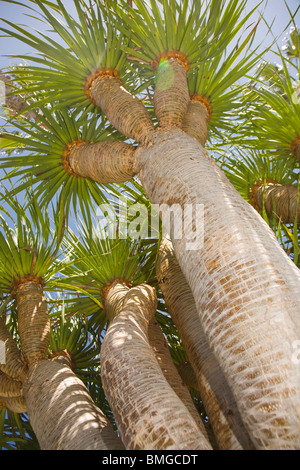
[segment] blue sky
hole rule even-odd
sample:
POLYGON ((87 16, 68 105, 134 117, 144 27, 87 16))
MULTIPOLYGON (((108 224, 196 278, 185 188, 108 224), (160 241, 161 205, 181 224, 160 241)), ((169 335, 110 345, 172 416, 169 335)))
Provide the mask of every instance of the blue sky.
MULTIPOLYGON (((272 30, 274 34, 282 39, 284 30, 288 24, 290 20, 289 14, 285 4, 284 0, 268 0, 259 7, 259 11, 264 11, 264 16, 268 24, 273 24, 272 30)), ((42 24, 34 22, 31 18, 25 17, 23 13, 30 13, 29 10, 21 6, 10 4, 0 0, 0 18, 6 19, 19 24, 28 24, 38 26, 40 29, 42 24)), ((18 41, 0 37, 0 68, 15 64, 15 60, 4 57, 5 54, 17 54, 28 53, 29 49, 18 41)), ((261 22, 258 29, 256 38, 257 44, 264 42, 267 29, 266 25, 261 22)), ((286 0, 288 6, 293 13, 299 5, 299 0, 286 0)), ((248 12, 261 2, 258 0, 248 0, 245 12, 248 12)), ((72 9, 73 0, 65 0, 64 4, 72 9)), ((296 17, 296 23, 300 28, 300 10, 296 17)), ((23 3, 28 5, 31 3, 27 0, 23 0, 23 3)))

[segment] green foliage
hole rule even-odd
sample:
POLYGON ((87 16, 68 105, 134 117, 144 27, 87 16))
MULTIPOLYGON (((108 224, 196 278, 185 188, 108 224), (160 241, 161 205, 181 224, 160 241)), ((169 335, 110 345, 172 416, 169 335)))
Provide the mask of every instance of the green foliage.
POLYGON ((10 193, 12 197, 27 188, 29 184, 33 186, 34 194, 40 207, 48 207, 51 202, 59 200, 60 207, 63 211, 67 220, 71 209, 74 215, 81 210, 84 217, 88 219, 89 207, 94 204, 98 205, 107 202, 108 193, 113 190, 111 185, 104 186, 86 178, 80 178, 65 169, 63 158, 65 149, 74 142, 98 142, 102 140, 117 140, 124 139, 101 116, 96 114, 84 115, 65 109, 54 110, 49 107, 40 107, 38 123, 25 118, 15 123, 15 127, 19 129, 19 133, 10 133, 3 130, 1 143, 3 150, 14 145, 15 151, 20 151, 26 148, 26 152, 0 157, 0 168, 7 169, 14 169, 6 176, 17 178, 18 183, 10 193))
POLYGON ((4 409, 0 410, 0 445, 2 450, 39 450, 39 445, 26 415, 22 414, 13 413, 9 411, 4 409))
POLYGON ((292 145, 295 140, 300 134, 300 108, 299 81, 300 77, 298 73, 294 76, 295 69, 290 60, 284 57, 280 51, 276 54, 280 60, 280 67, 271 66, 263 63, 258 71, 257 76, 254 80, 249 83, 249 89, 245 91, 244 98, 247 108, 245 115, 247 122, 244 128, 244 133, 248 138, 245 144, 263 150, 275 152, 279 157, 288 156, 293 154, 292 145))
MULTIPOLYGON (((156 241, 146 240, 138 238, 133 239, 119 231, 119 223, 103 225, 99 216, 91 224, 87 225, 83 223, 77 227, 76 234, 70 228, 64 238, 63 245, 67 262, 62 272, 64 277, 59 285, 70 288, 73 284, 73 288, 97 298, 104 287, 115 279, 122 279, 132 285, 138 285, 144 282, 148 282, 155 277, 155 261, 157 246, 156 241)), ((97 304, 101 306, 101 301, 97 304)))
POLYGON ((226 155, 225 160, 223 163, 223 169, 231 182, 245 200, 249 201, 249 193, 254 184, 260 181, 266 181, 267 179, 271 179, 281 184, 285 185, 294 184, 297 179, 297 175, 293 172, 294 160, 292 157, 279 159, 273 156, 273 159, 269 152, 261 152, 253 150, 247 151, 240 149, 236 149, 234 154, 231 157, 230 153, 226 155))
MULTIPOLYGON (((17 56, 33 64, 25 67, 14 67, 13 74, 15 80, 24 84, 28 93, 34 94, 35 101, 39 104, 62 100, 64 107, 76 103, 77 109, 86 109, 90 112, 95 108, 85 93, 85 84, 89 75, 99 68, 115 68, 122 76, 125 64, 125 55, 121 48, 124 39, 114 27, 114 23, 109 12, 103 8, 100 1, 92 5, 88 1, 80 0, 72 0, 77 14, 77 18, 72 17, 61 0, 56 3, 48 1, 46 5, 41 0, 31 0, 31 4, 38 7, 38 11, 28 5, 35 19, 47 24, 51 28, 48 34, 35 30, 31 33, 28 29, 14 24, 8 20, 3 20, 7 26, 0 29, 6 36, 18 39, 36 51, 37 55, 17 56)), ((10 3, 15 3, 8 0, 4 0, 10 3)))
POLYGON ((23 206, 16 200, 12 200, 5 198, 14 217, 10 217, 7 221, 0 213, 2 229, 0 233, 0 288, 3 293, 8 294, 13 291, 15 282, 26 277, 31 276, 42 279, 49 287, 54 276, 60 268, 59 253, 59 249, 63 234, 63 227, 62 220, 58 217, 55 222, 54 229, 50 229, 50 220, 47 211, 42 211, 39 206, 35 198, 31 197, 27 213, 23 206))

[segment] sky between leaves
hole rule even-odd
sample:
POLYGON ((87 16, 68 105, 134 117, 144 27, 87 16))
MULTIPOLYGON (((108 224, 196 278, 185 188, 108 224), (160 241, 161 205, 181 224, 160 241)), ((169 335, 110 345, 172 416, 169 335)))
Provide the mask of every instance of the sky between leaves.
MULTIPOLYGON (((280 38, 279 44, 285 35, 284 31, 289 23, 290 19, 288 11, 286 6, 284 0, 264 0, 258 11, 263 13, 266 21, 272 28, 272 33, 280 38)), ((37 26, 39 30, 42 24, 35 21, 31 18, 24 16, 24 12, 29 13, 27 9, 20 6, 9 4, 0 0, 0 17, 14 22, 18 24, 22 23, 28 25, 37 26)), ((0 38, 0 69, 9 65, 15 65, 15 60, 5 57, 5 54, 17 54, 28 53, 28 47, 16 40, 4 38, 0 38)), ((265 36, 268 28, 262 21, 256 35, 256 44, 265 43, 265 36)), ((291 12, 295 12, 299 4, 299 0, 285 0, 291 12)), ((261 0, 247 0, 247 9, 245 9, 245 14, 252 10, 255 6, 259 4, 261 0)), ((65 0, 64 4, 68 7, 68 11, 72 12, 73 6, 72 0, 65 0)), ((300 27, 300 9, 295 18, 297 26, 300 27)), ((29 0, 22 0, 25 5, 30 5, 29 0)))

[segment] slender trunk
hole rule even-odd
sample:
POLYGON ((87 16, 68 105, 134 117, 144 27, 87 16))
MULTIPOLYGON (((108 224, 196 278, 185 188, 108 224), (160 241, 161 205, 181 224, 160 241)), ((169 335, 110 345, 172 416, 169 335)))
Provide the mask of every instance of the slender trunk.
POLYGON ((152 203, 161 205, 161 212, 167 216, 171 204, 176 204, 183 210, 186 203, 194 208, 202 204, 204 208, 204 227, 194 231, 194 225, 186 223, 183 239, 178 239, 171 233, 176 258, 191 288, 204 331, 233 392, 244 423, 257 449, 289 449, 300 448, 299 422, 300 416, 300 367, 293 358, 300 333, 300 271, 283 251, 272 231, 259 215, 237 192, 214 161, 210 158, 199 143, 180 130, 160 130, 155 133, 152 146, 146 149, 139 148, 136 153, 138 175, 149 199, 152 203))
POLYGON ((21 391, 22 383, 19 381, 13 379, 8 376, 2 372, 0 372, 0 397, 5 398, 18 397, 22 395, 21 391))
POLYGON ((100 141, 100 142, 88 144, 82 144, 73 148, 68 155, 68 162, 72 170, 77 176, 90 178, 102 184, 111 183, 121 183, 129 180, 134 176, 133 165, 134 159, 133 155, 135 150, 134 146, 123 142, 113 141, 100 141))
POLYGON ((187 408, 198 426, 202 434, 208 438, 204 424, 198 411, 195 406, 190 394, 189 390, 183 382, 173 361, 166 340, 158 323, 153 317, 149 323, 148 332, 149 342, 153 350, 157 360, 166 379, 169 384, 187 408))
POLYGON ((0 339, 5 345, 5 349, 6 355, 5 360, 5 364, 0 364, 0 370, 11 378, 14 379, 22 379, 26 370, 26 366, 23 361, 19 350, 15 341, 7 329, 4 322, 0 317, 0 339))
POLYGON ((181 127, 183 119, 188 107, 189 101, 189 95, 186 76, 186 69, 175 59, 165 59, 160 62, 156 70, 154 97, 154 110, 160 127, 176 126, 181 127))
POLYGON ((103 78, 99 77, 92 84, 90 90, 91 96, 94 102, 103 112, 114 127, 124 135, 135 140, 141 144, 147 143, 149 135, 155 130, 150 115, 148 111, 140 100, 125 89, 119 79, 112 77, 103 78))
MULTIPOLYGON (((157 360, 166 379, 169 384, 188 409, 203 434, 205 435, 206 431, 201 418, 196 408, 195 407, 188 390, 181 381, 177 370, 172 360, 167 343, 159 326, 154 317, 150 319, 148 327, 148 338, 157 360)), ((123 306, 125 294, 129 291, 129 287, 127 285, 116 282, 108 293, 105 304, 106 315, 111 319, 117 316, 121 311, 123 306)))
MULTIPOLYGON (((117 289, 118 293, 115 297, 117 301, 117 316, 112 319, 108 327, 101 349, 101 366, 103 386, 115 418, 121 437, 126 449, 140 450, 193 449, 210 449, 209 445, 187 409, 167 382, 156 359, 148 339, 148 325, 156 310, 156 294, 154 289, 145 285, 130 289, 124 296, 123 306, 120 305, 120 293, 123 287, 115 284, 107 295, 106 300, 106 306, 113 297, 113 289, 117 289)), ((112 305, 109 312, 113 312, 112 305)))
POLYGON ((257 207, 261 211, 264 207, 268 216, 276 216, 283 223, 289 223, 293 224, 297 216, 298 223, 300 220, 299 189, 297 186, 289 185, 284 185, 273 183, 267 183, 266 185, 262 182, 253 193, 253 197, 257 207))
POLYGON ((120 314, 123 307, 125 296, 128 292, 130 288, 127 283, 123 282, 119 280, 115 280, 108 288, 103 296, 104 300, 104 308, 107 318, 111 321, 120 314))
POLYGON ((181 363, 177 366, 178 372, 179 373, 182 380, 189 388, 192 388, 199 391, 199 387, 196 375, 194 370, 190 362, 184 361, 186 362, 181 363))
MULTIPOLYGON (((27 373, 22 378, 22 390, 30 423, 42 449, 59 450, 108 450, 123 449, 122 445, 105 416, 94 404, 85 386, 65 363, 66 355, 61 352, 58 356, 57 362, 45 358, 49 343, 49 318, 41 284, 33 281, 29 281, 19 284, 16 293, 18 312, 18 327, 21 343, 22 353, 28 365, 27 373)), ((8 402, 6 398, 1 400, 9 406, 16 406, 16 403, 8 402)))
POLYGON ((220 450, 232 450, 253 449, 253 446, 244 427, 234 399, 226 380, 208 344, 200 322, 195 303, 190 287, 184 277, 175 257, 172 244, 168 238, 164 238, 160 247, 156 267, 158 280, 165 280, 160 285, 169 312, 179 333, 196 378, 194 386, 199 392, 216 440, 220 450))
POLYGON ((27 411, 25 402, 23 397, 21 396, 17 396, 19 397, 11 397, 7 398, 3 397, 0 397, 0 408, 8 409, 12 412, 20 414, 22 413, 26 413, 27 411))
POLYGON ((8 409, 13 412, 20 413, 26 412, 26 406, 22 394, 22 381, 26 374, 27 368, 23 361, 19 350, 15 341, 7 329, 4 321, 0 317, 0 339, 5 345, 5 364, 0 364, 0 396, 1 406, 8 409))
POLYGON ((24 393, 29 419, 42 450, 119 450, 124 448, 114 432, 112 427, 105 416, 94 404, 85 386, 71 370, 71 369, 63 364, 49 360, 40 360, 39 362, 30 366, 28 378, 24 385, 24 393))
POLYGON ((17 289, 16 296, 18 316, 18 328, 21 344, 22 353, 26 363, 31 363, 39 360, 45 358, 46 353, 49 345, 50 325, 46 301, 43 293, 43 289, 40 283, 33 281, 28 281, 20 284, 17 289))
POLYGON ((186 133, 195 138, 204 146, 207 140, 208 136, 208 129, 209 115, 208 111, 205 106, 198 101, 191 98, 189 103, 188 108, 183 120, 182 131, 183 129, 186 133))

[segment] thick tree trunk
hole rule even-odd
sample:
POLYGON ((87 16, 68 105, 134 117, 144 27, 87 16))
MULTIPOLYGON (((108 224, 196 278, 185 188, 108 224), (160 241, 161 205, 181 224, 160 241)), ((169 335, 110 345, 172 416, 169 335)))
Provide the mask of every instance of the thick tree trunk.
POLYGON ((130 94, 122 85, 119 79, 113 77, 99 78, 92 83, 90 90, 91 96, 94 102, 103 112, 107 117, 111 124, 124 135, 137 141, 138 143, 143 144, 147 142, 150 134, 153 132, 154 128, 149 112, 138 98, 130 94))
MULTIPOLYGON (((111 289, 106 299, 106 306, 114 296, 117 303, 117 315, 109 324, 101 349, 101 366, 103 386, 115 418, 123 442, 127 449, 140 450, 177 450, 186 449, 195 450, 211 448, 187 409, 167 382, 158 363, 148 340, 148 325, 156 310, 156 294, 154 289, 145 285, 130 289, 125 295, 123 305, 120 305, 120 293, 123 287, 116 284, 111 289), (114 287, 118 291, 116 296, 112 295, 114 287)), ((114 308, 110 308, 111 314, 114 308)))
POLYGON ((265 185, 262 183, 253 194, 254 199, 257 206, 261 211, 264 207, 268 215, 277 217, 282 223, 294 223, 297 216, 297 221, 300 222, 300 207, 299 203, 300 193, 298 186, 288 185, 284 185, 272 183, 268 183, 265 185))
POLYGON ((196 383, 194 387, 199 391, 213 431, 219 450, 232 450, 253 449, 253 445, 244 427, 234 399, 227 382, 207 342, 199 317, 191 290, 179 266, 175 257, 172 244, 168 238, 164 238, 160 247, 156 267, 158 281, 163 280, 160 285, 167 307, 177 329, 196 377, 196 383))
POLYGON ((134 159, 133 155, 135 150, 134 146, 123 142, 111 141, 100 141, 100 142, 88 144, 84 143, 72 149, 68 157, 69 165, 76 175, 90 178, 102 184, 111 183, 121 183, 130 180, 134 175, 133 167, 134 159))
POLYGON ((238 193, 199 143, 182 131, 158 130, 153 137, 152 146, 136 151, 137 171, 147 195, 153 204, 163 204, 161 212, 167 214, 171 205, 176 203, 183 210, 185 204, 204 206, 204 226, 197 231, 187 222, 182 240, 171 234, 174 250, 180 266, 191 288, 204 331, 233 392, 244 423, 257 449, 291 449, 300 448, 299 424, 300 420, 300 367, 293 359, 300 332, 300 272, 279 245, 272 231, 259 215, 238 193))
POLYGON ((19 285, 17 289, 16 296, 18 316, 18 328, 21 344, 22 353, 26 363, 31 363, 39 360, 45 358, 49 344, 50 324, 46 301, 43 294, 43 289, 40 283, 33 281, 27 281, 19 285))
POLYGON ((38 440, 42 450, 119 450, 124 448, 107 419, 100 410, 96 407, 83 383, 79 380, 69 367, 51 360, 41 360, 30 367, 28 378, 24 385, 24 395, 30 422, 38 440))

